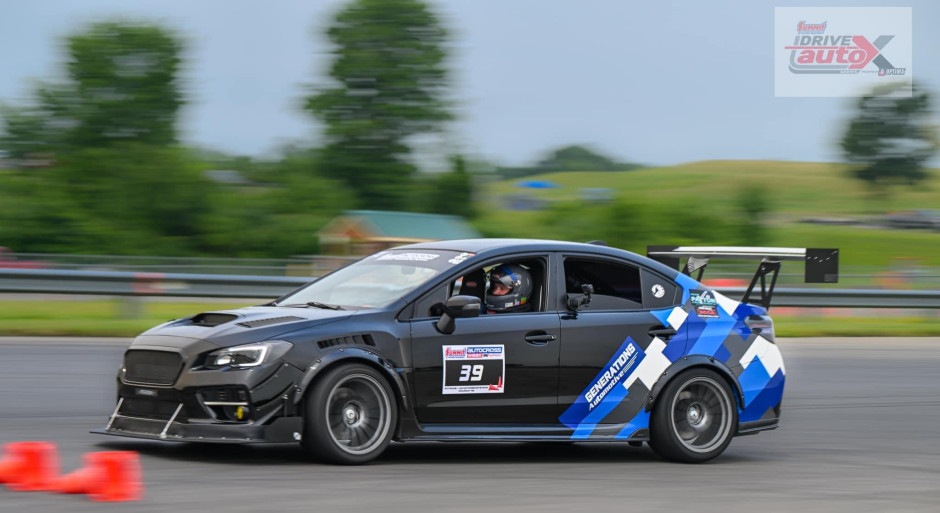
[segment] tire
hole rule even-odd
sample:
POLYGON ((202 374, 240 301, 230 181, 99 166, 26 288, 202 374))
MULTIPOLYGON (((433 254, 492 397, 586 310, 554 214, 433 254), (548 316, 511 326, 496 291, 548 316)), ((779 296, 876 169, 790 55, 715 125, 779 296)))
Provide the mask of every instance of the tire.
POLYGON ((330 370, 320 379, 315 382, 305 399, 304 430, 301 445, 315 459, 331 463, 352 465, 365 463, 379 456, 389 444, 396 428, 398 410, 394 394, 385 377, 372 367, 362 364, 345 364, 330 370))
POLYGON ((737 404, 728 383, 715 372, 703 367, 684 372, 669 382, 654 407, 651 419, 650 446, 657 454, 666 459, 679 462, 696 463, 707 461, 721 454, 730 443, 737 430, 738 420, 737 404))

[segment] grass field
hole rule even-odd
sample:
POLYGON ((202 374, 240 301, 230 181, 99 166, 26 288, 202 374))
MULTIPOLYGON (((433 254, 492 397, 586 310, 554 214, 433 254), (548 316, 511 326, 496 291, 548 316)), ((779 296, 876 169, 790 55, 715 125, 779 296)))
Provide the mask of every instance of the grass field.
MULTIPOLYGON (((765 161, 708 161, 665 167, 660 167, 624 172, 562 172, 532 176, 517 180, 498 181, 488 184, 483 195, 487 205, 476 225, 485 231, 489 230, 503 236, 532 237, 565 239, 553 226, 545 225, 543 212, 507 210, 505 196, 522 194, 549 202, 579 200, 583 188, 609 188, 615 197, 634 198, 660 204, 666 202, 678 209, 712 210, 717 215, 734 215, 731 205, 736 194, 745 187, 758 186, 766 189, 770 204, 767 226, 769 245, 801 247, 836 247, 841 249, 840 263, 844 266, 878 266, 909 265, 940 266, 940 233, 921 230, 894 230, 855 226, 835 226, 798 223, 800 219, 811 217, 864 217, 886 212, 924 208, 940 208, 940 170, 930 170, 931 178, 916 187, 894 187, 887 199, 875 201, 860 181, 848 177, 846 166, 838 164, 765 161), (530 180, 552 181, 561 187, 550 189, 522 189, 516 184, 530 180)), ((639 241, 628 249, 639 252, 648 244, 670 243, 668 233, 663 233, 664 240, 639 241)))
POLYGON ((167 321, 205 311, 236 308, 249 304, 222 303, 164 302, 140 301, 129 305, 121 300, 114 300, 0 301, 0 336, 19 335, 48 336, 134 336, 151 327, 167 321), (129 319, 126 311, 129 307, 136 310, 133 317, 129 319))
MULTIPOLYGON (((139 317, 128 319, 122 315, 123 306, 119 300, 47 301, 31 301, 0 301, 0 336, 26 335, 37 336, 99 336, 132 337, 151 327, 169 320, 205 311, 236 308, 243 305, 228 303, 158 302, 143 301, 139 303, 139 317)), ((774 316, 777 336, 940 336, 940 318, 912 317, 814 317, 782 315, 774 316)))

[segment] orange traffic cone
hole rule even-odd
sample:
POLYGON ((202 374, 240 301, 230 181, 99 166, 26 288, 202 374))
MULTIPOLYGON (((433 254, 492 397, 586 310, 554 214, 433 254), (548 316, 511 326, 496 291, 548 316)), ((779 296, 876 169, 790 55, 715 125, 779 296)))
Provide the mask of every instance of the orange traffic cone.
POLYGON ((141 470, 138 453, 134 451, 110 451, 106 452, 95 452, 86 454, 84 467, 58 479, 53 484, 54 490, 64 494, 88 493, 93 501, 127 501, 138 500, 142 497, 143 489, 141 477, 141 470))
POLYGON ((57 450, 54 444, 47 442, 17 442, 4 445, 5 456, 0 462, 0 482, 6 483, 8 488, 18 491, 32 491, 49 490, 52 482, 58 474, 59 466, 57 450))

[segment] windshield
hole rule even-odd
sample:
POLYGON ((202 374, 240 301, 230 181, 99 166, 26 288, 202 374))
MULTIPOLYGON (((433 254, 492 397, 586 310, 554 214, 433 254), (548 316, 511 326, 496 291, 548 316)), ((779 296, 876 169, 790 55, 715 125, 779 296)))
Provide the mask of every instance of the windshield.
POLYGON ((387 306, 443 272, 462 262, 472 254, 453 251, 429 250, 389 250, 372 255, 334 272, 314 282, 308 286, 280 300, 278 304, 282 306, 303 305, 314 303, 339 306, 345 308, 370 308, 387 306))

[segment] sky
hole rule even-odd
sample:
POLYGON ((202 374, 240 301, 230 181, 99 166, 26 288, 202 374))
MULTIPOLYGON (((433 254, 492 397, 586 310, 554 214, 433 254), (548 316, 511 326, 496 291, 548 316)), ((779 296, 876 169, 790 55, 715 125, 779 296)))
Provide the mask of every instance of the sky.
MULTIPOLYGON (((856 100, 849 98, 778 98, 774 96, 774 6, 909 6, 913 8, 913 74, 940 102, 940 2, 929 0, 903 2, 854 0, 828 2, 740 0, 717 1, 539 0, 429 0, 452 35, 450 66, 458 118, 442 135, 422 140, 417 148, 427 163, 440 162, 435 156, 457 152, 503 165, 526 165, 540 159, 549 149, 570 144, 587 144, 619 160, 658 165, 717 159, 763 159, 813 161, 839 161, 838 141, 856 100)), ((178 30, 187 40, 189 67, 183 75, 188 101, 180 125, 183 142, 236 154, 262 157, 275 155, 279 147, 288 142, 318 143, 320 128, 299 106, 312 85, 326 83, 330 46, 322 33, 346 0, 45 0, 30 2, 5 1, 0 4, 0 101, 13 105, 26 99, 35 81, 60 79, 63 61, 62 38, 93 21, 118 18, 156 20, 178 30)))

